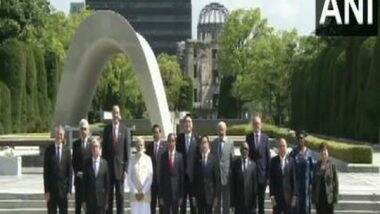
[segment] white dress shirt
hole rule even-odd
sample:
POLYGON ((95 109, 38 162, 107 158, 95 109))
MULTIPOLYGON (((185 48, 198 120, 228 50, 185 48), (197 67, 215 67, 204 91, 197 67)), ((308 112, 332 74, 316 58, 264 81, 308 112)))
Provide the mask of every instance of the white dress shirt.
POLYGON ((96 176, 97 178, 99 171, 100 157, 95 158, 97 159, 93 158, 93 169, 95 174, 95 178, 96 176))
POLYGON ((190 147, 192 133, 187 133, 186 135, 185 133, 185 137, 186 149, 186 153, 187 153, 190 147))
POLYGON ((56 151, 55 149, 56 153, 56 155, 59 162, 61 162, 62 154, 62 144, 55 144, 56 151))
POLYGON ((207 151, 207 152, 202 154, 202 161, 205 166, 207 164, 208 156, 210 152, 211 151, 207 151))
POLYGON ((244 173, 247 169, 249 161, 248 156, 247 158, 243 158, 242 161, 242 170, 244 173))
POLYGON ((113 135, 117 138, 115 140, 119 139, 118 138, 119 128, 119 122, 115 123, 113 123, 113 133, 114 131, 113 135))

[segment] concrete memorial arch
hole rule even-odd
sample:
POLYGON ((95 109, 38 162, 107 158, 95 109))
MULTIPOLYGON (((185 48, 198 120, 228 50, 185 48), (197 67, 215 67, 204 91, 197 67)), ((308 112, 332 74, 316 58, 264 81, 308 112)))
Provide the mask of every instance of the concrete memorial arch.
POLYGON ((101 75, 102 70, 106 62, 114 55, 118 53, 125 53, 131 61, 138 80, 150 119, 152 124, 156 123, 162 125, 162 130, 165 135, 174 130, 173 127, 162 80, 158 65, 154 54, 151 48, 145 39, 135 31, 126 19, 121 15, 111 11, 96 11, 80 24, 74 36, 68 51, 64 66, 58 93, 54 116, 54 125, 60 124, 72 126, 76 126, 81 118, 85 118, 94 95, 97 83, 101 75))

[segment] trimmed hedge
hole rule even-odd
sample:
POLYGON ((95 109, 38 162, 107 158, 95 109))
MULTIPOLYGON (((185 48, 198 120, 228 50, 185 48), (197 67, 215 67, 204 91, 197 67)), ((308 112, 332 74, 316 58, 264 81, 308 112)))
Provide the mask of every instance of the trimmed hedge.
POLYGON ((50 101, 48 97, 47 90, 47 72, 46 72, 44 56, 43 51, 39 48, 35 46, 32 47, 34 53, 35 63, 37 74, 37 95, 38 105, 40 116, 39 120, 38 120, 36 125, 38 130, 46 130, 50 127, 51 113, 52 109, 50 101))
POLYGON ((11 132, 12 130, 11 110, 11 103, 10 92, 7 86, 2 82, 0 82, 0 134, 7 134, 11 132))
POLYGON ((9 40, 0 46, 0 70, 2 71, 0 74, 0 79, 6 84, 10 91, 11 96, 12 124, 12 132, 19 132, 20 130, 23 114, 23 103, 25 95, 26 61, 26 52, 25 44, 16 40, 9 40))
MULTIPOLYGON (((348 144, 348 143, 322 139, 309 135, 306 139, 309 148, 315 151, 318 151, 319 147, 323 142, 327 143, 328 149, 331 156, 344 161, 351 163, 363 163, 368 164, 372 163, 373 151, 372 147, 367 145, 358 145, 348 144)), ((295 134, 292 130, 284 128, 280 128, 273 125, 264 124, 262 128, 264 132, 273 138, 285 138, 289 143, 294 144, 296 143, 295 134)), ((248 134, 251 130, 250 125, 235 125, 228 128, 228 135, 244 135, 248 134)))
POLYGON ((39 123, 40 117, 38 102, 37 79, 37 73, 34 54, 32 49, 28 45, 27 53, 26 76, 26 95, 25 100, 26 102, 24 107, 26 115, 25 116, 25 121, 21 124, 23 124, 23 128, 22 130, 26 132, 36 132, 38 131, 36 126, 39 123))

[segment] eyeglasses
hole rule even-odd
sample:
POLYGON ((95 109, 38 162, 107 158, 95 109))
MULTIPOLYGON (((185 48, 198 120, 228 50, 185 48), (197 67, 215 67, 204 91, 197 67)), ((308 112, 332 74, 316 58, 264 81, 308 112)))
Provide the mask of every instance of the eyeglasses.
POLYGON ((87 128, 85 127, 81 127, 81 130, 87 130, 87 128))

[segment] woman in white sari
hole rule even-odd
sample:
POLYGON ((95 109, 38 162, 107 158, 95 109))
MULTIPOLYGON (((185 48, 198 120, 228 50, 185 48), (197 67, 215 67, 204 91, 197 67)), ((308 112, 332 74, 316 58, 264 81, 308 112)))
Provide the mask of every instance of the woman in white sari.
POLYGON ((130 189, 131 213, 134 214, 151 214, 150 205, 151 197, 150 192, 153 174, 152 162, 150 157, 144 153, 145 151, 145 143, 143 139, 139 137, 136 142, 136 146, 137 153, 131 158, 130 163, 128 169, 128 181, 130 189))

